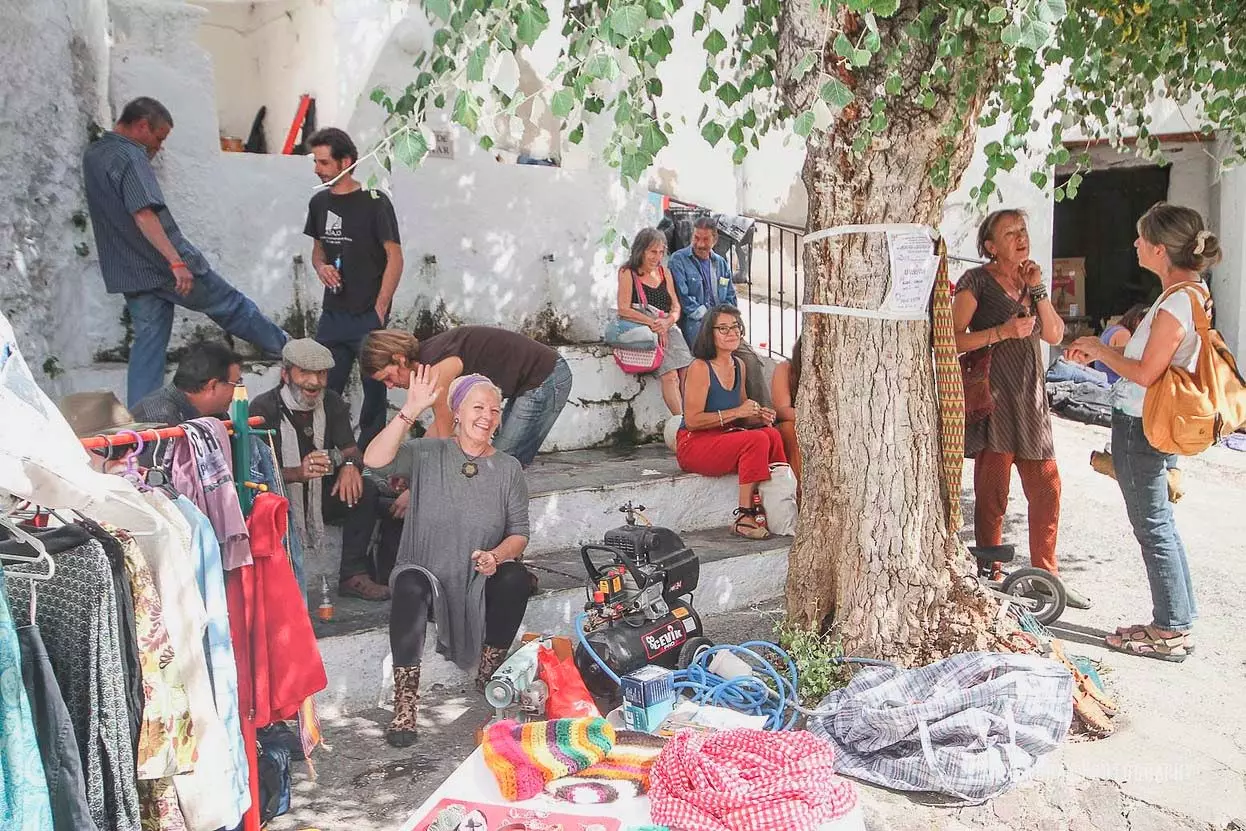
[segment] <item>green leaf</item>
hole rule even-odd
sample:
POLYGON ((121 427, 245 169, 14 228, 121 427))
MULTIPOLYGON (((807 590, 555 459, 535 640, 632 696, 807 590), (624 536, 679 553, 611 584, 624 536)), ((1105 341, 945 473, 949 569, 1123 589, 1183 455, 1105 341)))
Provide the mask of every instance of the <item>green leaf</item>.
POLYGON ((427 143, 422 133, 418 129, 410 128, 395 137, 393 145, 393 151, 395 156, 401 164, 413 168, 417 167, 428 151, 427 143))
POLYGON ((448 22, 452 15, 449 0, 424 0, 424 6, 429 15, 448 22))
POLYGON ((863 39, 863 48, 867 51, 872 54, 878 53, 881 49, 881 41, 880 36, 877 31, 868 30, 863 39))
POLYGON ((612 81, 619 76, 619 67, 614 57, 608 54, 598 53, 591 58, 584 66, 584 74, 590 78, 612 81))
POLYGON ((646 90, 651 96, 660 97, 663 93, 663 85, 660 78, 654 77, 646 80, 646 90))
POLYGON ((622 163, 621 170, 623 177, 627 180, 638 181, 648 168, 652 158, 640 153, 629 153, 624 156, 622 163))
POLYGON ((815 117, 812 111, 805 111, 796 118, 793 125, 793 132, 802 137, 808 137, 811 133, 815 124, 815 117))
POLYGON ((580 124, 569 133, 568 140, 573 144, 578 144, 583 140, 584 134, 584 125, 580 124))
POLYGON ((651 122, 642 130, 641 144, 642 150, 648 153, 652 156, 657 154, 663 148, 668 145, 669 141, 666 135, 656 123, 651 122))
POLYGON ((731 125, 726 134, 728 139, 733 143, 738 145, 744 142, 743 126, 741 122, 738 120, 731 125))
POLYGON ((854 67, 863 67, 869 64, 872 56, 870 52, 864 49, 854 49, 853 54, 851 58, 851 62, 854 67))
POLYGON ((740 165, 744 160, 748 154, 748 150, 747 146, 742 145, 737 147, 733 153, 732 160, 735 165, 740 165))
POLYGON ((669 27, 662 27, 654 32, 649 41, 649 55, 645 56, 647 61, 651 55, 657 57, 658 61, 667 57, 672 53, 673 49, 669 27))
POLYGON ((551 110, 554 115, 559 118, 565 118, 572 112, 575 102, 575 97, 572 91, 565 89, 560 89, 553 96, 551 102, 551 110))
POLYGON ((488 135, 480 137, 479 144, 484 150, 491 150, 494 145, 494 140, 488 135))
POLYGON ((627 39, 635 37, 647 23, 649 16, 641 5, 626 5, 614 9, 609 16, 609 25, 614 32, 627 39))
POLYGON ((702 92, 708 92, 718 80, 718 73, 711 67, 707 67, 701 78, 698 88, 702 92))
POLYGON ((851 60, 855 49, 845 34, 841 32, 835 38, 833 46, 835 53, 846 60, 851 60))
POLYGON ((780 0, 761 0, 760 9, 763 16, 768 19, 774 19, 778 17, 781 11, 781 5, 780 0))
POLYGON ((720 12, 724 10, 728 4, 729 0, 708 0, 708 2, 720 12))
POLYGON ((813 67, 818 56, 813 52, 807 52, 792 69, 790 75, 793 80, 800 81, 813 67))
POLYGON ((897 72, 893 72, 887 76, 885 84, 885 92, 889 95, 897 95, 902 91, 903 83, 903 77, 897 72))
POLYGON ((727 48, 728 44, 722 33, 716 29, 712 29, 706 38, 703 46, 710 55, 716 55, 723 50, 727 48))
POLYGON ((1048 182, 1048 175, 1042 171, 1034 171, 1031 175, 1030 180, 1034 186, 1042 190, 1046 189, 1048 182))
POLYGON ((990 9, 988 13, 988 22, 995 25, 1002 23, 1008 16, 1008 11, 1004 7, 996 6, 990 9))
POLYGON ((875 15, 886 18, 892 16, 899 10, 900 0, 871 0, 870 4, 870 9, 875 15))
POLYGON ((725 134, 725 129, 721 124, 711 121, 704 125, 701 131, 701 135, 712 147, 716 146, 725 134))
POLYGON ((370 99, 373 103, 380 104, 387 96, 386 90, 382 87, 378 86, 371 91, 370 99))
POLYGON ((695 12, 693 18, 692 32, 695 34, 705 27, 706 23, 706 18, 699 12, 695 12))
POLYGON ((459 91, 454 106, 452 119, 474 133, 478 125, 478 114, 476 103, 466 91, 459 91))
POLYGON ((729 106, 737 103, 743 99, 739 89, 733 83, 727 82, 719 86, 716 92, 717 97, 722 101, 729 106))
POLYGON ((604 100, 597 96, 593 96, 586 99, 584 105, 586 110, 594 114, 600 114, 604 109, 604 100))
POLYGON ((656 20, 664 19, 671 11, 662 0, 647 0, 646 5, 646 11, 649 17, 656 20))
POLYGON ((543 32, 545 26, 532 8, 528 7, 521 10, 515 36, 519 43, 529 46, 533 45, 543 32))
POLYGON ((466 71, 466 77, 469 82, 479 82, 484 80, 484 76, 485 68, 489 54, 490 48, 487 43, 481 43, 471 54, 468 59, 466 71))
POLYGON ((842 108, 853 100, 854 94, 844 83, 837 78, 831 78, 820 88, 820 95, 824 101, 837 107, 842 108))

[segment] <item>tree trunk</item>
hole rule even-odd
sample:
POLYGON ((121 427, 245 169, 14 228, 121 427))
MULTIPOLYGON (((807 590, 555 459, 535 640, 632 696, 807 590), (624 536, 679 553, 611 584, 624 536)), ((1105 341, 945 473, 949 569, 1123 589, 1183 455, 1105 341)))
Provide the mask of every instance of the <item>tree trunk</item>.
MULTIPOLYGON (((991 604, 967 577, 974 573, 949 521, 945 499, 959 499, 959 492, 944 494, 929 323, 881 320, 813 313, 804 318, 802 382, 798 394, 799 434, 805 460, 800 529, 789 559, 786 611, 795 623, 824 630, 831 623, 848 654, 884 658, 910 665, 987 644, 991 604)), ((888 100, 889 127, 860 158, 851 156, 851 145, 863 112, 868 118, 871 90, 883 79, 856 74, 856 97, 826 134, 810 141, 802 177, 809 195, 808 231, 863 223, 922 223, 938 228, 945 199, 963 171, 973 147, 973 127, 956 137, 950 186, 936 188, 929 175, 941 151, 940 133, 950 116, 949 101, 927 110, 910 103, 921 72, 933 57, 916 45, 902 69, 906 91, 888 100)), ((884 236, 856 234, 812 243, 805 249, 806 303, 878 309, 888 288, 889 262, 884 236)), ((783 56, 789 61, 825 36, 826 20, 812 20, 809 0, 789 0, 785 10, 783 56)), ((909 1, 884 32, 884 44, 893 43, 902 20, 911 19, 919 4, 909 1)), ((793 83, 784 92, 799 112, 816 91, 793 83)))

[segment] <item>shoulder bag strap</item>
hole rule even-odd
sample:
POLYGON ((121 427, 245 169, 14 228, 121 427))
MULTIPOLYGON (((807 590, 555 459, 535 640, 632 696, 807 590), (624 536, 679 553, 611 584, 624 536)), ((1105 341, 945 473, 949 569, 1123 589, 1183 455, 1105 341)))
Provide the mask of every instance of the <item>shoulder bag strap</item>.
POLYGON ((641 305, 648 306, 647 299, 642 282, 640 281, 638 273, 632 269, 633 281, 641 305))

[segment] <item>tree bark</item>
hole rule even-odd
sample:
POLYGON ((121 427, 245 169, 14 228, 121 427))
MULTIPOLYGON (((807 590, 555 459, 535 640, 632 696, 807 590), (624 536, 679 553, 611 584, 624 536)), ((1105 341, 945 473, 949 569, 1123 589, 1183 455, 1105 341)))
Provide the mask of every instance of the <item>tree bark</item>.
MULTIPOLYGON (((804 463, 800 528, 788 562, 787 607, 789 619, 806 627, 835 630, 847 654, 883 658, 910 665, 989 644, 992 604, 975 586, 966 554, 949 523, 941 479, 940 442, 929 323, 879 320, 811 313, 804 318, 802 383, 798 393, 798 425, 804 463)), ((916 45, 901 69, 906 90, 886 102, 890 125, 859 158, 851 154, 852 141, 882 78, 855 71, 856 97, 824 135, 810 140, 803 175, 809 198, 808 231, 863 223, 922 223, 938 228, 944 201, 965 168, 973 146, 974 128, 954 137, 951 185, 936 188, 929 175, 942 151, 941 132, 950 120, 950 102, 942 100, 930 111, 911 103, 921 72, 933 59, 933 48, 916 45)), ((805 247, 806 303, 878 309, 888 288, 889 262, 884 236, 856 234, 816 242, 805 247)), ((781 60, 792 61, 826 37, 826 20, 813 18, 808 0, 791 0, 785 5, 781 60)), ((885 46, 904 36, 899 29, 921 4, 908 1, 883 32, 885 46)), ((809 84, 789 83, 784 92, 796 111, 806 108, 817 93, 809 84)), ((852 27, 847 17, 836 26, 852 27)))

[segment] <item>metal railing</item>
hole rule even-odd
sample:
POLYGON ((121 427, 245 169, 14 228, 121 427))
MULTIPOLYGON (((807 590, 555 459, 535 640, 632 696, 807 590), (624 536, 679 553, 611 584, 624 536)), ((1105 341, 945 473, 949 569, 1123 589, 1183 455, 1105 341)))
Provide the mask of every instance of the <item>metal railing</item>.
MULTIPOLYGON (((749 340, 758 350, 774 356, 790 357, 801 331, 801 314, 799 309, 803 299, 804 283, 803 244, 804 230, 797 227, 751 217, 755 223, 746 281, 735 284, 740 307, 745 319, 749 340)), ((734 246, 730 252, 729 262, 733 273, 739 271, 734 246)))

